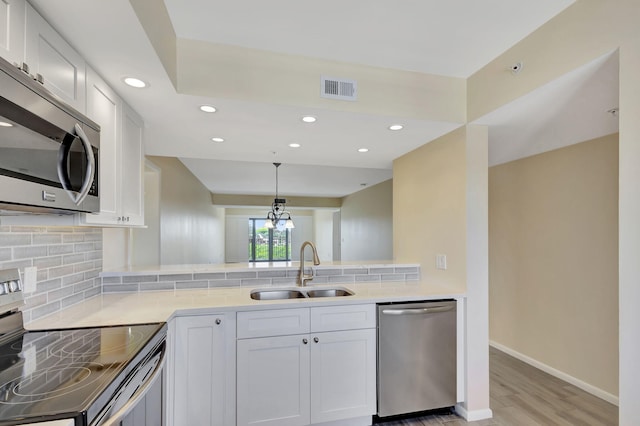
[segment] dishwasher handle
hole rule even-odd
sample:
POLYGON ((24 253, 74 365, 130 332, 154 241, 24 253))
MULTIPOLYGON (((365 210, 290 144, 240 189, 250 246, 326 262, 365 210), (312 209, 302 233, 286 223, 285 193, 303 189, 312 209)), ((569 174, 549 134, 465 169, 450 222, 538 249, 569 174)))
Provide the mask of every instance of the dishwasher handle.
POLYGON ((382 310, 382 314, 389 315, 419 315, 437 313, 450 311, 455 308, 455 304, 449 304, 447 305, 437 305, 428 307, 416 308, 390 308, 382 310))

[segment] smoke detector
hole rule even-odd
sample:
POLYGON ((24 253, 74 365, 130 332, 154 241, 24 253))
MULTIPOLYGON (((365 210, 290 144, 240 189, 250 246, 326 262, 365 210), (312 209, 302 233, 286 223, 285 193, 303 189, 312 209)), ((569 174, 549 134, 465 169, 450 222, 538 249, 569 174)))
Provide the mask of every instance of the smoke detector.
POLYGON ((516 75, 520 73, 523 67, 523 61, 518 61, 510 66, 509 68, 512 74, 516 75))

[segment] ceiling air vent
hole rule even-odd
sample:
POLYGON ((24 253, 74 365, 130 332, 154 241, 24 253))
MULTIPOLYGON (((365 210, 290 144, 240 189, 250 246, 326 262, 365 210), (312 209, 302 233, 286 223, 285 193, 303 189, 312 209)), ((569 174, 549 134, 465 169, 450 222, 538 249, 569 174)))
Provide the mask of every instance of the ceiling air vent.
POLYGON ((321 97, 325 98, 354 101, 357 100, 357 83, 355 80, 345 79, 339 79, 325 76, 321 76, 321 97))

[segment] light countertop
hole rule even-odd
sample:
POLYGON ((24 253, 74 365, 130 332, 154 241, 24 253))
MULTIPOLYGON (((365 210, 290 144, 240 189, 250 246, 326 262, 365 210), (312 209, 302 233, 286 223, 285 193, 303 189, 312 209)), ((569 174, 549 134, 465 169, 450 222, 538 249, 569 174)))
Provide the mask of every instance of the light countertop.
MULTIPOLYGON (((249 297, 252 288, 244 287, 157 291, 103 294, 65 309, 59 312, 26 324, 26 328, 30 330, 85 327, 163 322, 180 315, 194 315, 221 312, 271 309, 292 307, 340 305, 370 303, 412 301, 464 297, 464 291, 423 280, 418 281, 361 283, 329 286, 346 288, 356 293, 352 296, 305 299, 275 300, 254 300, 249 297)), ((307 287, 327 287, 327 285, 311 285, 307 287)))

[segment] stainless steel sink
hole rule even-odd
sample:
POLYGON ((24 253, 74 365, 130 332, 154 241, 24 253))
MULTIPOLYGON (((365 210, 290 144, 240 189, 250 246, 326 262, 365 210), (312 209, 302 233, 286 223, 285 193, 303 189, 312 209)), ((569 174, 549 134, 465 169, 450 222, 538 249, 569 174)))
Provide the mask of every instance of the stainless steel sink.
POLYGON ((349 296, 355 294, 348 289, 340 288, 327 288, 325 289, 318 289, 308 290, 307 293, 308 297, 312 298, 321 297, 334 297, 349 296))
POLYGON ((334 287, 330 288, 287 288, 273 289, 271 288, 255 289, 250 292, 250 297, 255 300, 277 300, 290 299, 307 298, 330 297, 336 297, 349 296, 354 294, 353 292, 345 288, 339 287, 334 287))
POLYGON ((274 300, 289 299, 304 298, 307 296, 303 292, 293 289, 262 289, 258 290, 251 290, 250 297, 255 300, 274 300))

